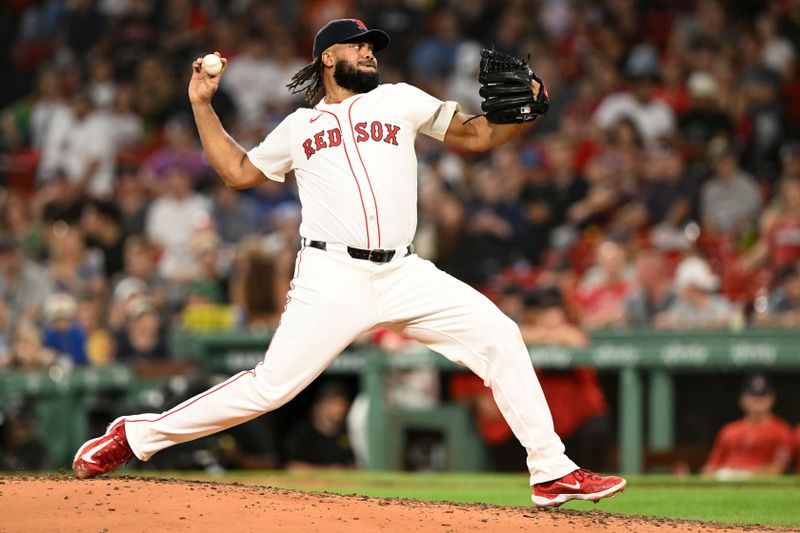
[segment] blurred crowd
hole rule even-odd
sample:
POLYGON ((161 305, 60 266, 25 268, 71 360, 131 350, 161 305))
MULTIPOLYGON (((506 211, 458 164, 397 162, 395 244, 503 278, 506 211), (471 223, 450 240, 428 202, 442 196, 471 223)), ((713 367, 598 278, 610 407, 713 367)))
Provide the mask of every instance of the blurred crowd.
POLYGON ((479 112, 477 73, 480 47, 491 46, 530 59, 534 70, 548 83, 552 111, 521 139, 487 154, 456 153, 426 138, 418 138, 420 211, 417 250, 444 269, 495 298, 512 289, 524 293, 553 286, 563 294, 572 320, 582 327, 739 328, 750 325, 791 326, 800 323, 800 77, 796 64, 800 30, 800 2, 793 0, 751 2, 695 1, 572 0, 440 2, 413 0, 216 1, 212 0, 17 0, 2 7, 10 82, 0 87, 0 363, 24 367, 66 353, 75 364, 167 357, 169 334, 197 310, 228 306, 226 327, 274 328, 292 272, 300 212, 295 185, 270 182, 243 193, 225 188, 210 169, 198 141, 185 92, 192 59, 215 49, 231 62, 213 103, 226 128, 247 149, 258 143, 280 120, 303 102, 284 88, 291 75, 308 62, 314 32, 329 19, 356 15, 391 34, 393 43, 380 57, 383 82, 408 81, 441 98, 459 101, 467 112, 479 112))
MULTIPOLYGON (((552 102, 549 114, 519 139, 488 154, 456 153, 422 135, 418 139, 420 212, 416 244, 419 254, 497 300, 535 301, 545 290, 557 293, 566 338, 553 339, 547 324, 528 324, 528 341, 584 346, 586 330, 617 327, 700 328, 790 327, 800 324, 800 44, 800 0, 594 0, 229 0, 12 0, 0 7, 0 40, 8 54, 0 59, 5 75, 0 90, 0 367, 37 368, 59 361, 74 365, 161 360, 170 357, 169 340, 177 328, 274 328, 282 311, 299 242, 300 205, 291 175, 284 185, 269 181, 250 191, 224 188, 202 154, 185 91, 194 59, 215 50, 230 61, 213 104, 228 132, 248 150, 303 101, 285 89, 292 75, 309 61, 314 33, 330 19, 356 17, 391 34, 392 44, 379 55, 382 82, 409 82, 440 98, 458 101, 467 113, 480 113, 477 76, 480 48, 490 46, 526 58, 547 85, 552 102)), ((586 417, 603 421, 607 409, 601 391, 586 417)), ((469 397, 469 383, 453 393, 469 397)), ((597 389, 592 376, 582 386, 597 389)))

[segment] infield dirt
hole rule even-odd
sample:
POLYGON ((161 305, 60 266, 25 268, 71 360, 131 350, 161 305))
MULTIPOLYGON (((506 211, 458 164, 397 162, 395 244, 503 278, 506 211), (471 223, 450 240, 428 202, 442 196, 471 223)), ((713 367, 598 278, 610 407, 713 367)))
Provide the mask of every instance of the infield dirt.
POLYGON ((560 533, 578 531, 625 532, 690 532, 723 533, 792 530, 754 526, 727 526, 718 524, 609 514, 596 511, 538 510, 531 508, 439 503, 303 492, 281 489, 233 484, 117 477, 83 481, 61 476, 42 477, 0 477, 0 532, 140 532, 183 531, 223 533, 228 531, 337 532, 455 532, 489 531, 494 532, 535 531, 560 533))

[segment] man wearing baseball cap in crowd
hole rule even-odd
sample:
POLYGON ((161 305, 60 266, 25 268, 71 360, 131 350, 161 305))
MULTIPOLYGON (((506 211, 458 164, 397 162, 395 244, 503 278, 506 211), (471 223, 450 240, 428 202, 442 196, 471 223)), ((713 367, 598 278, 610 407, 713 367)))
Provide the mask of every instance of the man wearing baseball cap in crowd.
POLYGON ((732 479, 768 475, 780 475, 785 471, 791 458, 792 440, 790 425, 772 413, 775 402, 775 394, 772 385, 764 374, 754 374, 745 378, 739 400, 739 404, 744 414, 743 418, 727 424, 720 430, 711 453, 703 469, 703 473, 722 479, 732 479))
POLYGON ((703 328, 704 329, 728 327, 737 316, 738 311, 731 304, 725 296, 717 293, 719 286, 719 279, 711 270, 707 262, 699 257, 688 257, 681 262, 676 269, 675 282, 677 293, 677 297, 671 305, 662 313, 656 316, 653 324, 658 328, 669 329, 703 328))

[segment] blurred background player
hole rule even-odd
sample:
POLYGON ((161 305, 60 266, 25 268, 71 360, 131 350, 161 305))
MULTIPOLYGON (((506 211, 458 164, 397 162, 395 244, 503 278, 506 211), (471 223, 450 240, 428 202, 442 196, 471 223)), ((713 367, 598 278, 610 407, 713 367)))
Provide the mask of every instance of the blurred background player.
POLYGON ((739 400, 739 404, 744 414, 743 418, 725 425, 720 431, 710 455, 702 471, 705 475, 711 475, 720 479, 743 478, 754 476, 777 475, 784 473, 791 459, 792 441, 790 425, 772 413, 775 402, 775 395, 771 384, 764 375, 757 374, 748 377, 745 381, 739 400))

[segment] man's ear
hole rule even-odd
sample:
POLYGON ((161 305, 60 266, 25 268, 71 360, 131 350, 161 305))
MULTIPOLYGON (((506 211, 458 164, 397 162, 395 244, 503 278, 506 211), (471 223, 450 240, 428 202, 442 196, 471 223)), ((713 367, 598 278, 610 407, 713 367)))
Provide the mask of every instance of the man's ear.
POLYGON ((329 48, 321 54, 321 58, 322 62, 325 67, 332 67, 335 63, 335 59, 329 48))

